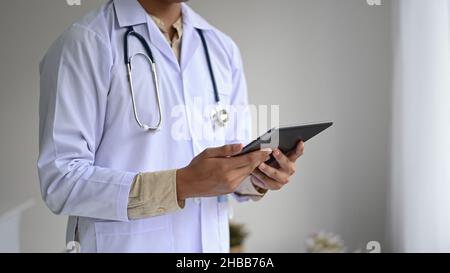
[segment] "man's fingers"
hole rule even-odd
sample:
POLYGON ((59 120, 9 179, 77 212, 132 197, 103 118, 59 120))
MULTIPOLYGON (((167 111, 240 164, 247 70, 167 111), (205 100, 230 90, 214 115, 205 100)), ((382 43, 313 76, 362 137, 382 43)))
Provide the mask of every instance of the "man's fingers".
POLYGON ((260 187, 264 189, 272 190, 273 191, 280 190, 285 184, 279 182, 269 177, 261 171, 258 169, 256 169, 252 174, 256 179, 258 181, 254 181, 255 184, 260 187))
POLYGON ((260 163, 267 161, 272 151, 269 149, 266 150, 261 150, 253 152, 240 156, 228 159, 231 168, 242 168, 247 167, 252 170, 259 166, 260 163))
POLYGON ((300 141, 297 146, 295 150, 288 153, 288 157, 290 161, 295 162, 298 158, 302 156, 304 152, 304 142, 302 141, 300 141))
POLYGON ((243 146, 242 144, 230 144, 232 145, 227 145, 220 147, 214 148, 210 148, 206 149, 203 153, 206 158, 207 158, 227 157, 239 154, 242 150, 243 146))
POLYGON ((229 164, 230 169, 229 174, 234 180, 242 180, 249 176, 261 163, 267 161, 270 157, 270 150, 261 150, 259 151, 253 152, 239 157, 227 159, 229 164))
POLYGON ((289 181, 290 174, 289 176, 289 174, 277 169, 270 166, 264 163, 262 163, 258 168, 260 171, 270 178, 282 184, 287 184, 289 181))
MULTIPOLYGON (((257 175, 258 170, 260 174, 260 171, 258 169, 254 171, 251 176, 251 181, 252 183, 260 188, 267 190, 269 190, 269 188, 263 180, 258 178, 257 175)), ((263 173, 262 176, 264 176, 263 173)))
POLYGON ((293 175, 295 172, 295 163, 292 161, 286 156, 278 149, 276 149, 273 153, 274 157, 278 163, 279 167, 285 172, 290 175, 293 175))
POLYGON ((253 166, 247 166, 240 168, 231 170, 228 174, 229 180, 232 184, 238 185, 246 178, 251 175, 254 170, 255 170, 257 166, 251 167, 253 166))

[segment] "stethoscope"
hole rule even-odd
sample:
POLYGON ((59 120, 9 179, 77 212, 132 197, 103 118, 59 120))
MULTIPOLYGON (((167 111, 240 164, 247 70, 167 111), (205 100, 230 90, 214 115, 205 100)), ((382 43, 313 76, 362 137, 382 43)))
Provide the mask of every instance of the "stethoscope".
MULTIPOLYGON (((142 35, 134 31, 134 30, 131 26, 127 31, 124 38, 124 55, 125 63, 128 69, 128 78, 131 96, 134 115, 136 121, 141 128, 148 131, 155 131, 161 128, 163 122, 162 105, 161 107, 160 90, 158 76, 157 67, 151 48, 142 35), (132 72, 133 68, 132 65, 133 59, 137 56, 143 56, 151 65, 152 75, 158 108, 159 120, 154 127, 141 122, 137 109, 132 77, 132 72), (146 54, 140 52, 130 56, 129 53, 129 48, 128 41, 130 36, 137 38, 144 47, 146 54)), ((205 53, 209 72, 214 92, 214 96, 216 105, 211 115, 211 118, 216 127, 222 128, 226 126, 229 120, 229 116, 227 110, 220 105, 220 98, 212 65, 208 47, 205 37, 202 30, 196 29, 201 39, 205 53)))

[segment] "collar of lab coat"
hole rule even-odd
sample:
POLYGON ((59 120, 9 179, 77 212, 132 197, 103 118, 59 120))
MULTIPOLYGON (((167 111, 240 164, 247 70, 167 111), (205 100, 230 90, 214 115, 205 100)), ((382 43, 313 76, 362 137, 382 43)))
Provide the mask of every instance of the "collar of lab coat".
MULTIPOLYGON (((146 16, 148 15, 141 5, 137 0, 114 0, 114 5, 120 27, 124 27, 133 26, 141 24, 145 24, 147 21, 146 16)), ((186 4, 182 2, 183 23, 194 28, 208 30, 212 28, 212 26, 196 13, 186 4)))

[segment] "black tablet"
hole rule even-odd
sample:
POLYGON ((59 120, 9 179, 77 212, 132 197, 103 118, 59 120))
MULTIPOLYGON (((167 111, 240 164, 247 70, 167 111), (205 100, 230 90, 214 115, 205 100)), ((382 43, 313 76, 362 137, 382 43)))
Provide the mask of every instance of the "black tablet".
POLYGON ((251 152, 259 150, 263 148, 270 148, 274 149, 278 147, 283 153, 287 153, 295 149, 299 141, 305 142, 309 140, 326 129, 332 126, 334 124, 331 122, 322 123, 310 124, 295 126, 284 127, 270 130, 266 133, 243 148, 242 152, 238 155, 242 155, 251 152))

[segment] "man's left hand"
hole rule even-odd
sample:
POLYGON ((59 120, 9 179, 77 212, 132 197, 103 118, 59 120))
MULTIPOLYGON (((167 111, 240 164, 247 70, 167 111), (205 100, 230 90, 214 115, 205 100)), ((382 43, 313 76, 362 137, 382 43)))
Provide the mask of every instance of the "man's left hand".
POLYGON ((279 190, 287 184, 289 183, 291 177, 295 174, 296 168, 295 162, 303 155, 304 151, 304 142, 300 141, 295 150, 294 150, 285 155, 278 149, 273 150, 273 155, 276 160, 271 164, 262 163, 258 168, 253 171, 252 176, 252 183, 258 187, 264 190, 279 190))

